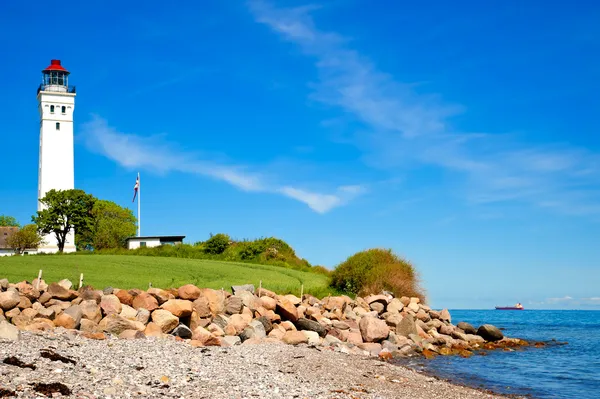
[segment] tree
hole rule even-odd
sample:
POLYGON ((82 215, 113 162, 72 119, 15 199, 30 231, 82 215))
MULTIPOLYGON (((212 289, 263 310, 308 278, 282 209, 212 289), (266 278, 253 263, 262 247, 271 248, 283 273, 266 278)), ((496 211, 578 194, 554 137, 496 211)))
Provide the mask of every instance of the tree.
POLYGON ((227 234, 219 233, 215 235, 211 235, 211 236, 204 244, 204 249, 206 253, 213 254, 217 255, 222 253, 226 250, 230 243, 230 238, 227 234))
POLYGON ((25 250, 30 249, 37 249, 39 245, 43 244, 43 238, 39 234, 37 226, 34 224, 30 224, 25 226, 21 229, 8 236, 7 240, 7 244, 18 254, 22 254, 25 250))
POLYGON ((92 217, 91 226, 89 230, 77 234, 76 241, 78 248, 93 248, 97 250, 102 249, 126 247, 126 238, 136 235, 136 219, 130 209, 124 208, 111 201, 103 200, 97 200, 92 209, 91 215, 92 217))
POLYGON ((0 215, 0 226, 3 227, 20 227, 19 223, 17 221, 15 217, 4 215, 0 215))
POLYGON ((79 189, 57 190, 51 189, 40 201, 46 208, 37 212, 37 216, 33 216, 32 220, 38 227, 41 234, 54 234, 57 240, 59 252, 63 252, 64 247, 68 233, 73 229, 79 234, 84 234, 90 230, 93 221, 92 212, 93 207, 96 200, 93 196, 79 189))

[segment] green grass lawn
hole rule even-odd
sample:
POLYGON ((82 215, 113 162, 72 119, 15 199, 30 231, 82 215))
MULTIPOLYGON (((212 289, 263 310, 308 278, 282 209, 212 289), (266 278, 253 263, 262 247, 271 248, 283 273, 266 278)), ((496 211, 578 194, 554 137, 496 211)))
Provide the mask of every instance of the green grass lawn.
POLYGON ((190 283, 202 287, 227 290, 233 285, 252 283, 258 288, 261 279, 264 288, 283 294, 292 293, 299 297, 302 283, 305 292, 319 297, 327 296, 329 292, 336 294, 328 288, 328 278, 320 274, 295 270, 276 266, 206 260, 140 256, 108 255, 62 255, 34 256, 20 256, 0 257, 0 278, 6 278, 11 282, 36 279, 39 270, 43 269, 43 279, 47 282, 52 282, 67 278, 77 285, 80 273, 84 273, 84 285, 90 285, 100 289, 109 286, 126 289, 134 288, 147 289, 151 282, 153 287, 162 288, 178 287, 190 283))

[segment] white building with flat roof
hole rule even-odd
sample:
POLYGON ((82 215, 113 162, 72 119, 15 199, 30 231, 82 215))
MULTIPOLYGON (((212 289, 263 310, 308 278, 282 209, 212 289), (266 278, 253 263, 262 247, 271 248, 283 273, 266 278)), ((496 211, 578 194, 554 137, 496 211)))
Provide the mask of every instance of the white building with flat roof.
POLYGON ((127 238, 127 249, 135 249, 143 247, 157 247, 163 245, 171 245, 182 244, 183 240, 186 236, 139 236, 135 237, 131 237, 127 238))

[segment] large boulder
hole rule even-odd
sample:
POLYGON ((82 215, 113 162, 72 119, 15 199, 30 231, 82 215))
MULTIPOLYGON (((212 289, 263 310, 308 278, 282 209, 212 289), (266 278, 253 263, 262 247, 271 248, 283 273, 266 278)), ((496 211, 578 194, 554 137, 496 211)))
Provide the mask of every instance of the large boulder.
POLYGON ((320 343, 320 337, 318 333, 313 331, 304 330, 300 331, 305 335, 307 339, 307 343, 310 345, 319 345, 320 343))
POLYGON ((243 299, 239 296, 234 296, 227 297, 225 304, 225 313, 230 314, 237 314, 241 313, 244 305, 243 299))
POLYGON ((225 292, 221 290, 216 290, 208 288, 203 288, 205 289, 200 290, 200 296, 205 297, 208 301, 211 312, 213 316, 224 312, 225 306, 225 292))
POLYGON ((57 284, 61 286, 67 290, 69 290, 71 289, 73 285, 71 281, 67 279, 61 279, 57 284))
POLYGON ((300 330, 314 331, 321 337, 325 337, 327 333, 327 329, 319 323, 315 321, 304 318, 299 318, 295 324, 297 329, 300 330))
POLYGON ((298 319, 298 312, 296 306, 287 298, 282 296, 278 296, 277 299, 276 312, 280 315, 283 320, 288 320, 295 323, 298 319))
POLYGON ((248 307, 250 310, 254 311, 259 308, 262 304, 261 305, 260 299, 250 292, 248 291, 238 291, 235 296, 241 298, 244 306, 248 307))
POLYGON ((170 312, 166 310, 162 309, 158 309, 153 311, 151 316, 152 318, 152 322, 158 325, 161 329, 163 333, 168 333, 174 330, 179 324, 179 319, 170 312))
POLYGON ((121 304, 131 306, 134 298, 128 291, 124 290, 118 290, 114 295, 117 297, 121 304))
MULTIPOLYGON (((248 325, 250 321, 246 319, 243 315, 239 314, 233 314, 228 320, 227 326, 228 325, 234 327, 236 334, 238 334, 244 330, 248 325)), ((217 322, 216 318, 214 322, 217 322)))
POLYGON ((147 290, 147 293, 153 296, 157 299, 158 303, 162 305, 162 304, 170 299, 173 299, 174 295, 172 295, 168 292, 164 290, 157 288, 152 287, 147 290))
POLYGON ((387 338, 389 334, 390 330, 386 322, 385 321, 375 317, 367 317, 362 317, 359 323, 359 328, 364 342, 378 342, 383 340, 387 338))
POLYGON ((73 299, 76 295, 75 291, 71 291, 64 286, 57 283, 53 283, 48 286, 46 292, 53 298, 64 300, 73 299))
POLYGON ((92 300, 99 304, 101 300, 101 297, 105 294, 100 290, 95 290, 93 287, 89 286, 83 286, 79 291, 79 297, 84 301, 88 300, 92 300))
POLYGON ((98 326, 102 331, 117 335, 121 334, 125 330, 135 329, 137 327, 133 321, 128 320, 117 314, 110 314, 101 320, 98 326))
POLYGON ((242 342, 252 338, 262 339, 266 337, 266 331, 263 324, 257 320, 253 320, 239 335, 242 342))
POLYGON ((158 303, 157 299, 153 296, 145 292, 143 292, 133 298, 132 305, 135 310, 142 308, 146 309, 151 312, 158 308, 158 303))
POLYGON ((157 324, 153 322, 151 322, 147 324, 145 328, 144 333, 146 337, 162 337, 164 334, 161 327, 157 324))
POLYGON ((70 316, 74 319, 76 325, 74 328, 78 328, 83 315, 82 309, 80 305, 73 305, 65 310, 64 313, 70 316))
POLYGON ((193 334, 191 329, 186 326, 182 324, 179 324, 171 333, 172 335, 185 339, 191 339, 193 334))
POLYGON ((463 330, 465 334, 476 334, 476 332, 477 330, 470 324, 466 322, 460 322, 455 326, 463 330))
POLYGON ((425 311, 422 309, 420 309, 415 316, 418 319, 423 322, 427 322, 431 320, 431 318, 429 314, 425 311))
POLYGON ((304 343, 308 343, 308 337, 301 331, 286 331, 281 340, 287 344, 296 345, 304 343))
POLYGON ((417 328, 413 316, 408 313, 400 322, 396 327, 396 334, 400 336, 409 337, 410 334, 418 334, 417 328))
POLYGON ((149 310, 142 308, 138 309, 137 310, 135 320, 143 324, 147 324, 150 318, 151 314, 149 310))
POLYGON ((193 303, 193 308, 196 312, 200 318, 204 318, 211 317, 212 313, 210 307, 209 299, 203 296, 196 299, 193 303))
POLYGON ((119 299, 116 295, 111 294, 102 296, 100 303, 100 307, 105 315, 114 314, 120 314, 122 307, 121 303, 119 299))
POLYGON ((78 327, 79 326, 77 322, 73 317, 68 314, 64 313, 60 313, 53 321, 54 325, 57 327, 62 327, 68 329, 74 329, 78 327))
POLYGON ((256 320, 262 323, 266 333, 269 334, 273 329, 274 328, 272 323, 271 322, 268 317, 264 316, 260 316, 262 317, 258 317, 256 320))
POLYGON ((266 296, 265 296, 260 297, 260 298, 262 305, 265 309, 275 311, 277 303, 276 299, 266 296))
POLYGON ((10 340, 15 341, 19 339, 20 335, 18 328, 4 320, 0 322, 0 339, 10 340))
POLYGON ((388 303, 387 307, 387 311, 390 312, 400 312, 404 309, 404 304, 398 298, 394 298, 388 303))
POLYGON ((235 295, 240 292, 243 291, 247 291, 253 294, 254 294, 255 290, 255 288, 253 284, 246 284, 244 285, 237 285, 231 286, 232 292, 235 295))
POLYGON ((480 326, 478 330, 477 329, 477 334, 487 341, 498 341, 504 338, 503 333, 496 327, 492 325, 488 324, 483 324, 485 325, 480 326))
POLYGON ((122 304, 122 309, 120 315, 123 317, 130 320, 136 320, 137 313, 138 311, 130 306, 122 304))
POLYGON ((439 319, 446 322, 450 323, 451 321, 451 316, 448 310, 447 309, 443 309, 439 314, 439 319))
POLYGON ((178 296, 180 299, 191 300, 193 301, 197 299, 200 295, 201 291, 199 288, 192 284, 186 284, 188 285, 181 286, 178 290, 178 296))
POLYGON ((338 296, 336 297, 327 297, 322 300, 321 303, 326 310, 332 311, 338 309, 344 312, 348 303, 350 298, 343 296, 338 296))
POLYGON ((186 317, 190 316, 193 310, 192 302, 188 300, 178 299, 172 299, 165 302, 161 305, 161 308, 170 312, 177 317, 186 317))
POLYGON ((37 300, 41 294, 39 290, 35 289, 33 285, 29 284, 25 283, 27 284, 21 284, 18 288, 19 293, 24 296, 33 301, 37 300))
POLYGON ((20 297, 18 291, 14 291, 10 290, 12 291, 1 292, 0 295, 0 307, 4 310, 9 310, 17 306, 20 302, 20 297))
POLYGON ((199 345, 210 346, 221 346, 221 341, 219 337, 216 337, 209 332, 209 331, 202 327, 198 327, 193 331, 192 340, 197 341, 201 344, 199 345))

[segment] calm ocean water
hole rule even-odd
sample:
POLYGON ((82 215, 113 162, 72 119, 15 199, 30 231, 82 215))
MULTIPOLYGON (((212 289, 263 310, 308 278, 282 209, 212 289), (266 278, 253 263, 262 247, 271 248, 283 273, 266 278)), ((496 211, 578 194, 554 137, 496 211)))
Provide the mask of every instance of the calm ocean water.
POLYGON ((557 311, 535 310, 513 311, 479 310, 451 310, 452 322, 466 321, 477 327, 482 324, 489 323, 501 328, 506 336, 538 341, 548 341, 554 339, 568 342, 568 345, 552 345, 542 348, 529 348, 525 350, 512 352, 492 351, 486 356, 475 355, 468 359, 438 356, 436 359, 428 361, 422 359, 411 361, 409 366, 427 371, 444 378, 471 386, 488 388, 500 393, 507 393, 521 395, 529 395, 534 398, 600 399, 600 311, 557 311))

